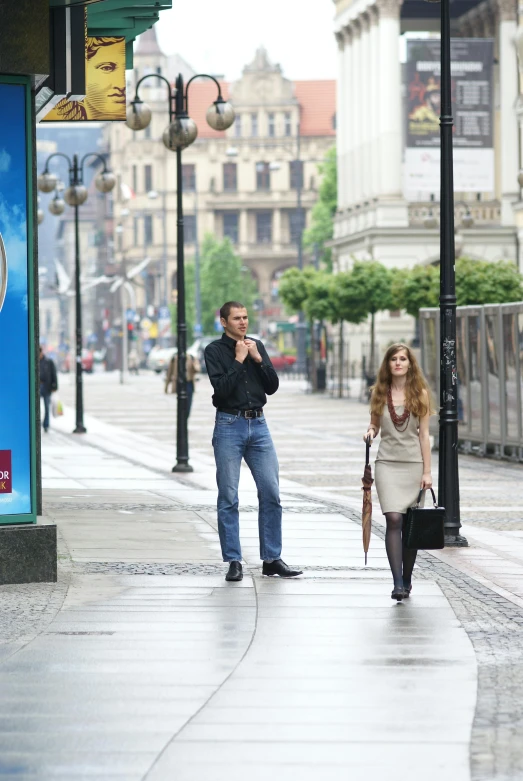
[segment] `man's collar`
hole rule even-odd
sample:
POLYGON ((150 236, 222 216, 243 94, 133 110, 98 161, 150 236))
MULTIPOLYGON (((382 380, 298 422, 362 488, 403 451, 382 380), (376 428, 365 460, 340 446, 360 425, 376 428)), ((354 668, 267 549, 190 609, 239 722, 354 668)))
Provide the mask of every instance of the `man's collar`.
POLYGON ((233 348, 235 348, 236 344, 236 340, 229 336, 224 332, 222 335, 222 341, 229 346, 233 348))

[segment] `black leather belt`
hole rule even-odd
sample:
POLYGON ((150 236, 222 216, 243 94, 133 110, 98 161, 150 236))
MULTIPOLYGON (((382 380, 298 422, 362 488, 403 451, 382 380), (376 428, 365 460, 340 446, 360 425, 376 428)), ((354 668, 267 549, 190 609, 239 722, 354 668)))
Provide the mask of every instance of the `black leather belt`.
POLYGON ((218 412, 220 412, 233 415, 238 417, 239 416, 249 419, 257 418, 262 417, 264 413, 262 409, 241 410, 237 409, 228 409, 218 408, 218 412))

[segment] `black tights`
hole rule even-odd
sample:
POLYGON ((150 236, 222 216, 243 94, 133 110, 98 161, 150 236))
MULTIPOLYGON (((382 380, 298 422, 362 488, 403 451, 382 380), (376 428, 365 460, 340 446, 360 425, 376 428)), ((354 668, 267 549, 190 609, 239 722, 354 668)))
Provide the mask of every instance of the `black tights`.
POLYGON ((408 549, 403 545, 402 536, 402 530, 405 516, 399 513, 389 512, 385 513, 386 523, 385 546, 394 582, 394 587, 410 586, 417 551, 408 549))

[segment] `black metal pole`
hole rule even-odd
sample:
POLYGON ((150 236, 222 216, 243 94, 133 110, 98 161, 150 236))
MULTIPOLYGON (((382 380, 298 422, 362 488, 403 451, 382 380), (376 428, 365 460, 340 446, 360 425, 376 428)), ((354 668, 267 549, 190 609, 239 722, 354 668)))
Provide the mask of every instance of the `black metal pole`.
MULTIPOLYGON (((178 361, 177 384, 177 464, 172 468, 172 472, 192 472, 193 468, 189 464, 188 441, 188 403, 186 369, 187 328, 185 317, 184 247, 183 187, 182 174, 182 148, 177 146, 176 151, 177 197, 177 340, 177 357, 178 361)), ((184 111, 184 88, 183 79, 180 73, 176 80, 175 116, 183 115, 184 111)))
MULTIPOLYGON (((301 130, 300 123, 298 120, 297 131, 297 158, 296 162, 297 174, 297 220, 298 224, 297 237, 297 257, 299 270, 303 270, 303 230, 302 187, 301 146, 301 130)), ((306 325, 304 312, 300 310, 298 314, 297 333, 297 364, 296 369, 299 374, 305 374, 307 369, 306 346, 306 325)))
POLYGON ((441 141, 440 252, 440 409, 439 432, 439 476, 438 493, 439 504, 445 508, 445 545, 468 546, 467 540, 459 533, 460 527, 458 452, 458 397, 456 355, 456 310, 453 171, 453 123, 451 99, 451 63, 450 0, 441 0, 441 110, 440 125, 441 141))
MULTIPOLYGON (((75 332, 76 338, 76 426, 73 433, 86 433, 86 429, 83 421, 83 389, 82 366, 82 311, 80 281, 80 248, 79 225, 79 207, 77 202, 74 207, 75 223, 75 307, 76 330, 75 332)), ((70 184, 73 188, 80 184, 78 161, 77 155, 73 155, 73 165, 70 178, 70 184)))

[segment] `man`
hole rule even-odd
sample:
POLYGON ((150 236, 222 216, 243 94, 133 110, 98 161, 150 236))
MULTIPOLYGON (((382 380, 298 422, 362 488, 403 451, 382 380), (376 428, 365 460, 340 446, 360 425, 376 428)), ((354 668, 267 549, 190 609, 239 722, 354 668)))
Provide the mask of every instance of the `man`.
MULTIPOLYGON (((196 376, 200 371, 200 365, 198 360, 190 354, 186 352, 186 377, 187 399, 187 417, 189 417, 191 409, 195 385, 196 376)), ((169 386, 171 386, 171 393, 177 393, 178 361, 177 354, 174 354, 170 360, 166 375, 165 386, 165 393, 169 393, 169 386)))
POLYGON ((40 395, 44 402, 44 409, 45 411, 43 423, 43 429, 46 434, 50 424, 50 401, 52 392, 55 392, 58 388, 56 368, 54 362, 44 354, 43 346, 40 346, 39 361, 40 387, 40 395))
POLYGON ((213 404, 217 409, 213 440, 213 445, 217 470, 218 498, 218 527, 223 560, 229 563, 226 581, 242 581, 242 558, 239 534, 238 489, 241 462, 244 457, 258 488, 260 556, 263 562, 262 574, 269 576, 294 577, 303 573, 288 567, 281 559, 282 531, 282 511, 279 494, 278 460, 263 411, 267 395, 275 394, 279 386, 279 380, 262 342, 247 337, 248 315, 243 304, 232 301, 224 304, 220 310, 220 322, 225 331, 221 339, 208 345, 205 351, 205 360, 210 380, 214 389, 213 404))

